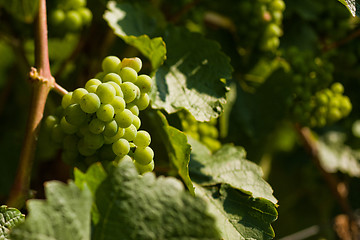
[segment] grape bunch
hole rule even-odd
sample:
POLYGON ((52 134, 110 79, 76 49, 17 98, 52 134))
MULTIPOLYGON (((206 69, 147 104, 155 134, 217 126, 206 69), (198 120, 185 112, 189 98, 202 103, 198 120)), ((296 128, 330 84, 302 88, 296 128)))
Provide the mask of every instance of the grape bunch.
POLYGON ((330 86, 333 80, 332 74, 333 70, 333 66, 326 58, 314 57, 313 52, 301 51, 296 48, 289 48, 286 55, 291 67, 291 71, 290 78, 293 85, 293 93, 289 101, 292 117, 295 121, 300 123, 300 124, 312 127, 322 127, 337 121, 349 114, 352 108, 351 102, 348 97, 343 95, 344 91, 342 83, 336 82, 330 86))
POLYGON ((186 134, 197 140, 201 142, 206 146, 213 152, 214 152, 221 148, 221 143, 218 139, 219 135, 218 129, 216 128, 217 120, 213 118, 208 122, 198 122, 193 116, 188 113, 184 112, 178 112, 180 118, 183 130, 186 134))
POLYGON ((92 13, 89 8, 86 7, 86 0, 59 0, 56 5, 55 9, 51 10, 50 15, 50 23, 59 30, 65 30, 74 32, 79 31, 82 27, 90 24, 92 20, 92 13))
POLYGON ((48 116, 45 122, 46 128, 51 129, 51 138, 59 144, 62 144, 63 151, 62 155, 64 160, 75 165, 79 160, 84 162, 90 164, 96 161, 113 160, 120 161, 125 158, 131 158, 140 173, 152 171, 154 167, 154 152, 149 146, 151 139, 150 135, 147 131, 139 130, 141 122, 138 116, 140 111, 148 107, 150 100, 148 94, 151 88, 152 80, 149 76, 144 74, 138 75, 142 65, 140 58, 125 58, 121 61, 118 57, 112 56, 108 56, 102 62, 102 72, 98 73, 96 77, 87 81, 84 88, 78 88, 72 92, 68 92, 62 99, 61 106, 57 114, 48 116))

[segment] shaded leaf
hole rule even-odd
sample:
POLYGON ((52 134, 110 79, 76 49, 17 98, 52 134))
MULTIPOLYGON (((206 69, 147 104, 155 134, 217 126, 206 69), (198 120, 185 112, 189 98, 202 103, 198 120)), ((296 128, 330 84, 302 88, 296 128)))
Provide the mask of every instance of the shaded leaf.
POLYGON ((163 108, 169 113, 173 113, 181 109, 185 108, 199 121, 209 121, 211 117, 217 118, 223 110, 223 105, 226 103, 225 96, 227 90, 224 83, 220 80, 221 78, 230 79, 232 71, 229 58, 224 53, 220 51, 220 46, 214 41, 206 39, 199 34, 190 32, 186 29, 171 27, 165 33, 164 40, 167 46, 167 59, 161 67, 157 71, 155 77, 155 85, 152 90, 152 106, 156 108, 163 108))
POLYGON ((0 240, 9 240, 9 233, 12 228, 18 225, 24 221, 25 220, 25 216, 17 209, 8 207, 4 205, 3 205, 1 206, 0 207, 0 240))
POLYGON ((225 184, 220 187, 203 187, 196 185, 196 194, 206 200, 209 205, 209 212, 211 212, 216 219, 216 223, 220 231, 222 239, 254 239, 258 240, 274 238, 275 234, 270 224, 277 219, 277 211, 274 205, 269 201, 262 199, 255 199, 225 184))
POLYGON ((193 197, 184 191, 182 183, 174 178, 168 177, 163 177, 155 178, 154 173, 147 173, 142 176, 139 175, 133 164, 130 160, 123 160, 109 172, 107 177, 98 187, 95 197, 95 201, 100 215, 100 222, 94 226, 94 239, 100 239, 104 240, 115 239, 174 239, 218 239, 218 233, 216 228, 214 219, 207 213, 205 202, 199 198, 193 197))
POLYGON ((92 202, 90 192, 87 188, 81 190, 71 181, 68 185, 56 181, 46 182, 45 189, 46 200, 29 200, 27 206, 29 213, 25 222, 12 230, 11 235, 12 240, 20 239, 23 240, 39 240, 46 239, 67 240, 71 239, 78 240, 86 240, 90 239, 90 211, 92 202))
POLYGON ((229 145, 225 145, 219 150, 212 155, 207 148, 200 143, 193 139, 189 138, 189 141, 193 149, 190 164, 190 172, 192 180, 195 182, 205 186, 210 185, 223 184, 227 184, 234 188, 239 190, 255 198, 263 198, 275 204, 278 202, 273 195, 273 191, 271 187, 262 177, 262 169, 254 163, 245 159, 246 153, 242 147, 237 147, 229 145))

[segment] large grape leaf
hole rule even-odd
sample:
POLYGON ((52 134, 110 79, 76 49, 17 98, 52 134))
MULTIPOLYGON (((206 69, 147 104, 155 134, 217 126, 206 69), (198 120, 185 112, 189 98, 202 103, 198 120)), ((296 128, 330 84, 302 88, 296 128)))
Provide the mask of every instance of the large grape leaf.
POLYGON ((9 240, 9 233, 12 228, 18 225, 24 221, 25 217, 20 211, 14 208, 6 207, 8 206, 2 205, 4 206, 0 206, 0 240, 9 240))
POLYGON ((277 219, 277 211, 274 205, 268 201, 263 199, 255 199, 225 184, 218 187, 214 186, 210 187, 202 187, 196 184, 196 195, 201 197, 207 201, 209 206, 209 212, 211 212, 216 219, 216 223, 219 229, 220 229, 221 239, 251 239, 262 240, 274 238, 274 232, 270 224, 277 219))
MULTIPOLYGON (((182 183, 174 178, 170 177, 162 177, 156 178, 153 173, 147 173, 143 175, 139 175, 133 163, 129 160, 123 160, 118 165, 108 169, 107 177, 101 183, 94 194, 95 202, 100 215, 100 221, 94 225, 94 232, 93 239, 97 240, 140 239, 171 239, 175 240, 180 239, 218 239, 218 231, 215 225, 215 220, 207 211, 207 204, 200 198, 194 197, 184 190, 182 183)), ((91 177, 89 173, 86 179, 95 179, 95 176, 91 177)), ((92 169, 93 173, 103 171, 92 169)), ((101 168, 101 165, 96 165, 95 168, 101 168)), ((88 186, 94 183, 88 182, 88 186)))
POLYGON ((39 0, 14 0, 8 1, 4 0, 0 0, 0 7, 2 6, 10 13, 15 17, 22 21, 29 23, 31 23, 34 19, 38 9, 39 0))
POLYGON ((82 191, 71 181, 68 185, 56 181, 46 182, 45 189, 46 200, 29 200, 27 206, 29 213, 24 223, 13 229, 10 234, 12 240, 50 240, 48 239, 65 240, 73 239, 80 240, 86 240, 90 239, 90 213, 92 201, 90 191, 85 187, 82 191))
POLYGON ((104 19, 108 22, 109 26, 113 29, 115 34, 124 40, 128 44, 137 48, 143 55, 149 59, 152 65, 153 69, 157 69, 162 64, 166 57, 166 47, 161 37, 150 38, 149 36, 159 36, 160 29, 163 27, 164 22, 163 17, 159 11, 146 4, 136 5, 138 4, 121 3, 117 3, 114 1, 109 1, 107 10, 104 15, 104 19))
POLYGON ((339 0, 341 3, 345 5, 354 17, 356 16, 360 16, 360 5, 358 0, 339 0))
POLYGON ((213 117, 217 118, 223 110, 223 106, 226 102, 225 97, 227 90, 224 83, 220 80, 221 78, 230 79, 232 71, 229 58, 220 50, 220 46, 214 41, 206 39, 201 35, 197 33, 193 33, 183 28, 169 27, 165 33, 164 40, 167 46, 167 59, 155 74, 155 85, 152 90, 152 106, 156 108, 163 108, 169 113, 173 113, 181 109, 185 108, 199 121, 208 121, 213 117))
POLYGON ((202 185, 206 186, 220 184, 227 184, 234 188, 239 190, 255 198, 262 198, 272 202, 274 204, 278 203, 276 199, 273 195, 273 191, 271 187, 262 177, 262 169, 254 163, 245 159, 246 154, 244 149, 241 147, 237 147, 230 145, 225 145, 219 150, 213 154, 202 144, 191 138, 188 139, 192 147, 192 151, 190 165, 190 174, 193 181, 202 185))

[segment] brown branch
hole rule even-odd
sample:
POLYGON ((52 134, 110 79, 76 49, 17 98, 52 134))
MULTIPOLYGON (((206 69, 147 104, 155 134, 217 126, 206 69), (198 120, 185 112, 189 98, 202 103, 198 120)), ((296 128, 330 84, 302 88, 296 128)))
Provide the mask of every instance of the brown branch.
POLYGON ((46 0, 39 0, 39 8, 38 15, 35 21, 36 26, 35 55, 36 67, 39 69, 32 68, 30 72, 30 78, 32 81, 33 90, 29 115, 23 146, 20 155, 20 159, 18 168, 14 183, 12 187, 7 205, 21 208, 24 204, 25 200, 29 197, 30 177, 33 163, 37 137, 44 110, 47 97, 50 90, 54 87, 55 81, 51 74, 48 53, 47 21, 46 16, 46 0))
POLYGON ((325 45, 323 49, 324 52, 331 51, 329 50, 335 49, 347 43, 360 36, 360 29, 357 29, 349 35, 342 39, 336 42, 332 43, 328 45, 325 45))
POLYGON ((67 94, 69 92, 61 86, 55 82, 55 84, 53 90, 62 96, 67 94))

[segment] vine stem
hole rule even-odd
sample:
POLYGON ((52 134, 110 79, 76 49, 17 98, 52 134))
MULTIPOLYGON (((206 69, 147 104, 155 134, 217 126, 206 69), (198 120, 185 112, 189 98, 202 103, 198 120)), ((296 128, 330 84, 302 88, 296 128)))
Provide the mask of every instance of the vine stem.
POLYGON ((7 204, 9 206, 20 208, 24 205, 25 201, 29 196, 30 179, 32 168, 38 132, 40 127, 40 123, 43 117, 43 114, 47 97, 51 89, 55 87, 55 80, 51 74, 48 53, 47 19, 46 14, 46 0, 39 0, 39 9, 38 14, 35 20, 36 27, 35 42, 35 61, 37 69, 31 67, 30 78, 32 81, 32 96, 26 130, 25 137, 21 151, 19 165, 7 204))

